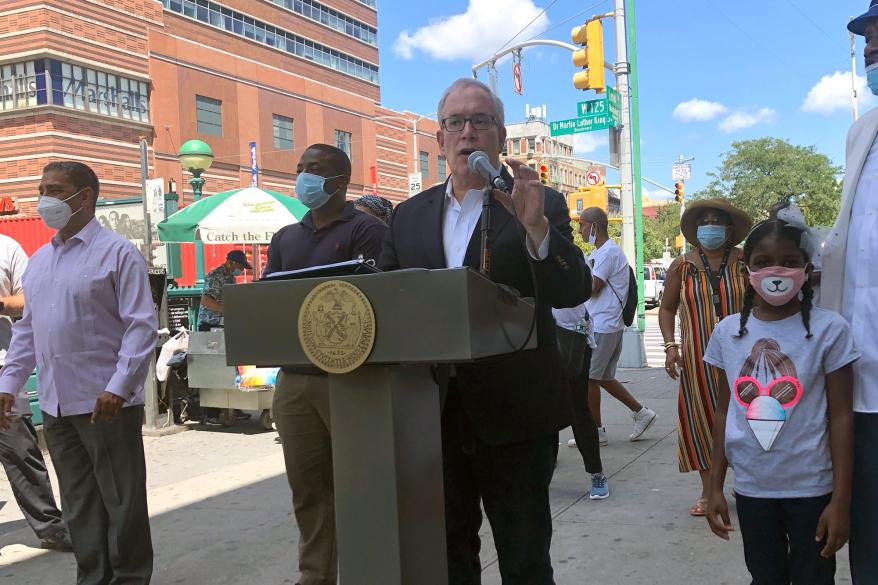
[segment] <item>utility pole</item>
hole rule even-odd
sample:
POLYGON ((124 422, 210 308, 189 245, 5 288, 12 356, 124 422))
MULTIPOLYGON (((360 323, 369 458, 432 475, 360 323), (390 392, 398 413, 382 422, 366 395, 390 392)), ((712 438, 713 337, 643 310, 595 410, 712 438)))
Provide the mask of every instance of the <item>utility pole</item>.
POLYGON ((629 78, 630 70, 628 59, 627 34, 625 20, 625 0, 615 0, 616 54, 617 61, 615 65, 616 79, 616 89, 619 93, 621 98, 620 166, 621 185, 622 228, 622 248, 630 264, 636 267, 636 252, 634 226, 634 210, 633 191, 634 183, 632 159, 631 113, 630 108, 629 78))
POLYGON ((633 209, 636 268, 635 272, 638 285, 638 327, 642 335, 645 330, 645 312, 643 270, 644 260, 643 237, 642 196, 642 175, 640 151, 639 88, 638 83, 638 75, 634 0, 625 0, 625 22, 627 26, 627 38, 629 47, 628 61, 629 65, 630 123, 631 127, 630 138, 633 186, 633 209))
MULTIPOLYGON (((857 122, 858 116, 858 105, 857 101, 858 99, 856 85, 856 58, 855 35, 851 31, 850 36, 851 73, 851 90, 852 108, 853 120, 857 122)), ((849 20, 853 20, 852 16, 849 20)))

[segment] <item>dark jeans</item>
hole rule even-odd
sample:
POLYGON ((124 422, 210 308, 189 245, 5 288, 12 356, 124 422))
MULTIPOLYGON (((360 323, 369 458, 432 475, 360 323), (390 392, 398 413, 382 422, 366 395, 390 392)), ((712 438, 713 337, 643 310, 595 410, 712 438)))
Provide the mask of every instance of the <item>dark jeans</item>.
POLYGON ((849 554, 852 578, 855 585, 873 585, 878 583, 878 414, 854 412, 854 474, 853 478, 851 532, 849 554))
POLYGON ((149 585, 152 573, 153 557, 146 493, 146 470, 141 430, 144 410, 142 406, 131 406, 122 409, 110 422, 98 421, 91 423, 91 414, 57 417, 44 413, 45 439, 59 479, 63 512, 67 521, 77 565, 77 585, 149 585))
POLYGON ((590 474, 602 473, 602 463, 600 455, 600 448, 597 428, 590 411, 588 400, 588 382, 592 350, 589 346, 587 350, 580 375, 568 381, 570 406, 572 413, 572 428, 577 447, 583 460, 586 471, 590 474))
POLYGON ((753 579, 751 585, 833 585, 836 566, 835 557, 826 560, 818 554, 826 543, 814 541, 819 517, 831 499, 831 495, 809 498, 790 498, 784 499, 754 498, 735 494, 739 523, 743 541, 746 565, 753 579))
POLYGON ((499 559, 499 568, 503 585, 554 585, 550 554, 552 527, 548 490, 553 470, 552 452, 557 445, 557 433, 513 444, 495 446, 485 444, 476 437, 460 402, 453 380, 449 387, 442 418, 442 434, 447 548, 449 571, 449 585, 479 585, 481 569, 479 557, 480 545, 479 531, 482 521, 480 499, 490 523, 499 559))

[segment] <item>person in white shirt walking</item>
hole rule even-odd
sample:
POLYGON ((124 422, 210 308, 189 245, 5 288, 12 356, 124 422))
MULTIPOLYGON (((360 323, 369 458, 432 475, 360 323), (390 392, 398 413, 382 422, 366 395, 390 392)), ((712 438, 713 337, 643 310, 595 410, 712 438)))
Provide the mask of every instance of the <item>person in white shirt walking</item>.
MULTIPOLYGON (((852 490, 850 546, 849 556, 853 583, 857 585, 878 583, 878 557, 875 553, 878 540, 878 433, 878 346, 875 342, 875 325, 878 321, 878 276, 875 271, 878 260, 878 138, 878 109, 874 109, 863 116, 851 126, 847 136, 845 180, 840 213, 823 249, 820 305, 841 313, 851 325, 854 342, 862 357, 854 365, 854 474, 852 490)), ((847 28, 855 34, 865 36, 866 43, 864 51, 867 81, 872 93, 878 95, 878 0, 872 0, 869 10, 849 23, 847 28)))
POLYGON ((624 328, 622 313, 628 293, 630 267, 622 251, 608 236, 608 217, 604 211, 596 207, 590 207, 581 212, 579 226, 581 237, 596 248, 587 260, 592 272, 592 296, 585 304, 592 321, 597 348, 593 352, 589 375, 589 406, 596 425, 601 445, 608 445, 608 438, 600 416, 601 387, 631 410, 634 424, 629 440, 638 440, 656 420, 657 416, 654 411, 643 406, 615 377, 618 360, 621 354, 624 328))

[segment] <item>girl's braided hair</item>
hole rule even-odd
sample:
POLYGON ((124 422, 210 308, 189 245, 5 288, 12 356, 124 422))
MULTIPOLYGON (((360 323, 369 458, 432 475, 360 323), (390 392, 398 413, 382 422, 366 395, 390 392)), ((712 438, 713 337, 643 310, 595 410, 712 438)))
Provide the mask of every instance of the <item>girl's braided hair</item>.
MULTIPOLYGON (((777 218, 777 212, 786 207, 790 204, 786 202, 771 207, 769 219, 762 221, 754 227, 746 238, 743 250, 743 260, 748 266, 754 248, 765 238, 769 236, 775 236, 781 239, 792 241, 801 252, 806 263, 810 261, 808 252, 801 245, 803 230, 777 218)), ((803 324, 807 332, 806 339, 812 338, 812 333, 810 327, 810 314, 813 304, 813 288, 808 278, 802 287, 801 312, 803 324)), ((753 303, 756 293, 748 279, 740 319, 739 338, 748 333, 746 325, 752 311, 753 303)))

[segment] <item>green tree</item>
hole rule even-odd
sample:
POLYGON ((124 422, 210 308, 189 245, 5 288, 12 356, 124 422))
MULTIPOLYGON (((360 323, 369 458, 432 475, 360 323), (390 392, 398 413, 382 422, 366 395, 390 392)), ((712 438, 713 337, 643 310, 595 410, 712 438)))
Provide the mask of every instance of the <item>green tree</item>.
POLYGON ((656 218, 648 217, 643 217, 644 257, 645 261, 662 257, 666 240, 673 248, 675 239, 680 230, 680 203, 671 203, 658 207, 656 218))
POLYGON ((732 204, 746 212, 756 221, 766 218, 772 205, 787 200, 794 202, 800 206, 807 221, 812 226, 833 224, 840 208, 842 183, 838 178, 843 170, 813 146, 806 147, 794 145, 785 140, 767 137, 758 139, 733 142, 731 151, 723 153, 721 164, 717 170, 707 174, 713 178, 706 188, 694 194, 694 199, 720 197, 728 199, 732 204))

